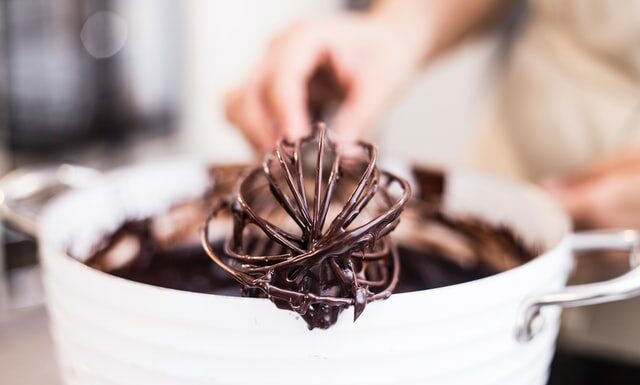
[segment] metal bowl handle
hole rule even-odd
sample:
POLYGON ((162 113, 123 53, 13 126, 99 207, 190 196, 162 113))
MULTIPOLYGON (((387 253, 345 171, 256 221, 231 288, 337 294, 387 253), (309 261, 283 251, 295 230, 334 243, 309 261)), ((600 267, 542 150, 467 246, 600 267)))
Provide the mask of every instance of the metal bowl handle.
POLYGON ((617 301, 631 298, 640 295, 640 234, 634 230, 613 231, 609 230, 601 230, 572 234, 570 247, 572 251, 629 250, 629 258, 630 270, 621 276, 610 280, 594 283, 570 286, 559 291, 533 296, 525 300, 520 309, 517 320, 516 339, 521 342, 529 341, 540 331, 542 324, 540 314, 541 308, 549 306, 574 307, 617 301))
POLYGON ((19 230, 31 236, 36 237, 36 216, 21 209, 21 205, 30 200, 59 188, 66 187, 76 188, 85 186, 94 181, 100 173, 92 168, 67 164, 50 165, 20 168, 8 173, 0 179, 0 218, 6 221, 19 230))

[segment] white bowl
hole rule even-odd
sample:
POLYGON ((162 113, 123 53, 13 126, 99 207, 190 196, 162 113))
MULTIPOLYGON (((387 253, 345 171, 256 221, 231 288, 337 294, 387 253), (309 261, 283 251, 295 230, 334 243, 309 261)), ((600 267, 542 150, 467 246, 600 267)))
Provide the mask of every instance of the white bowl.
MULTIPOLYGON (((534 187, 466 171, 450 170, 445 201, 446 211, 453 214, 468 214, 511 226, 526 242, 543 247, 544 253, 520 267, 483 279, 436 289, 392 295, 388 300, 371 303, 354 324, 351 310, 343 311, 336 325, 327 330, 309 330, 296 313, 280 310, 266 299, 218 296, 161 288, 122 279, 93 269, 65 254, 66 249, 81 252, 107 232, 112 231, 124 217, 143 216, 168 207, 165 203, 201 194, 206 186, 206 166, 188 162, 171 162, 151 166, 133 167, 102 177, 89 187, 69 192, 49 203, 38 220, 38 234, 49 311, 65 384, 85 385, 119 384, 123 385, 272 384, 425 384, 462 385, 545 384, 559 324, 559 307, 545 307, 550 298, 537 295, 555 290, 561 294, 572 265, 571 248, 576 238, 571 235, 568 217, 551 199, 534 187), (535 317, 542 307, 542 317, 535 317)), ((596 240, 589 247, 629 247, 637 241, 627 233, 599 241, 596 235, 581 236, 580 243, 596 240)), ((599 288, 601 301, 605 283, 599 288)), ((574 290, 584 295, 585 287, 574 290)), ((575 298, 562 298, 566 302, 575 298)))

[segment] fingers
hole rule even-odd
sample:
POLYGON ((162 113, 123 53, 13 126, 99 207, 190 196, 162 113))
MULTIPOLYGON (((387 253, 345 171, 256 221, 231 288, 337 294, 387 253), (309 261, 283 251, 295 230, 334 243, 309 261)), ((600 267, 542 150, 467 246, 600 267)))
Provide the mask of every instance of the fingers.
POLYGON ((248 83, 228 92, 225 98, 225 106, 226 116, 229 121, 240 129, 253 146, 260 149, 267 150, 273 147, 277 139, 277 135, 274 123, 262 100, 261 91, 261 87, 259 83, 246 82, 248 83))
POLYGON ((340 107, 333 122, 333 137, 336 141, 339 147, 346 150, 358 140, 364 136, 367 125, 367 120, 365 117, 366 110, 362 102, 350 92, 344 102, 340 107))
POLYGON ((349 63, 345 58, 344 63, 341 69, 337 71, 337 75, 345 85, 346 94, 332 122, 335 137, 339 145, 345 148, 364 137, 375 114, 376 108, 381 108, 376 101, 377 95, 384 93, 381 89, 383 88, 382 80, 383 76, 377 79, 367 76, 367 69, 361 69, 359 74, 355 63, 349 63))
POLYGON ((264 148, 273 145, 274 137, 285 136, 290 139, 297 139, 309 133, 311 126, 308 108, 309 97, 308 92, 309 83, 318 69, 330 68, 340 89, 338 102, 342 101, 335 118, 329 122, 335 137, 342 143, 351 143, 362 137, 374 119, 416 67, 415 55, 402 44, 404 37, 392 32, 387 23, 377 19, 346 15, 321 22, 307 21, 294 26, 272 42, 265 56, 258 64, 250 81, 236 93, 231 93, 227 107, 227 114, 230 120, 244 132, 252 142, 264 148))
POLYGON ((312 73, 319 64, 322 53, 307 40, 305 47, 300 47, 300 43, 287 43, 284 48, 274 50, 269 60, 268 68, 265 72, 263 95, 269 113, 273 118, 281 134, 291 140, 295 140, 308 134, 310 125, 307 109, 307 83, 312 73))
POLYGON ((583 224, 586 226, 597 226, 593 217, 594 209, 593 203, 598 201, 598 194, 591 185, 573 185, 553 183, 544 183, 543 186, 567 211, 573 219, 575 223, 583 224))
POLYGON ((593 165, 573 175, 568 178, 551 181, 551 183, 562 184, 577 184, 586 182, 606 175, 617 170, 622 170, 630 168, 640 168, 640 151, 636 150, 631 150, 620 153, 600 161, 593 165))
POLYGON ((284 136, 293 141, 309 133, 310 125, 306 104, 307 98, 307 82, 322 58, 323 52, 313 35, 309 26, 304 27, 300 24, 293 27, 279 38, 274 39, 263 59, 259 61, 252 75, 244 84, 228 94, 226 102, 227 118, 242 131, 255 146, 266 149, 271 148, 280 137, 284 136))
POLYGON ((613 170, 607 174, 578 183, 551 184, 547 182, 544 186, 568 211, 576 223, 591 227, 625 227, 640 228, 640 173, 640 169, 631 168, 613 170))
MULTIPOLYGON (((402 55, 388 57, 377 50, 370 50, 366 54, 350 55, 344 51, 333 52, 333 56, 341 63, 336 73, 346 90, 346 96, 335 117, 333 125, 340 142, 344 144, 358 140, 364 136, 380 113, 385 110, 389 102, 405 84, 412 74, 414 69, 410 61, 404 59, 402 55), (376 65, 363 65, 361 64, 375 61, 376 65)), ((394 46, 395 40, 382 45, 394 46)))
POLYGON ((639 220, 634 222, 640 222, 640 209, 634 206, 640 206, 640 180, 640 153, 636 150, 629 150, 614 155, 598 162, 589 167, 566 178, 559 178, 543 181, 542 186, 559 200, 577 222, 582 222, 594 226, 605 227, 628 224, 628 215, 636 215, 639 220))
POLYGON ((378 115, 383 110, 388 98, 393 94, 386 83, 383 74, 379 76, 365 76, 353 77, 353 81, 347 87, 346 97, 337 112, 332 124, 337 140, 342 146, 346 146, 364 137, 378 115))

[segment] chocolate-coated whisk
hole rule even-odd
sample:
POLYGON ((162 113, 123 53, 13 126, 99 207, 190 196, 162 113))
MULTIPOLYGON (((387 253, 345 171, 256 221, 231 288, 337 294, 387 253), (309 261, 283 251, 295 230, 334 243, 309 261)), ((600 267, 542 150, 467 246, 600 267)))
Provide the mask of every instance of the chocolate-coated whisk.
POLYGON ((244 295, 270 298, 277 306, 299 312, 311 327, 327 328, 336 322, 339 311, 354 304, 354 319, 360 315, 368 302, 389 297, 396 286, 399 274, 398 252, 387 236, 398 224, 399 216, 410 196, 409 183, 393 174, 378 169, 376 165, 377 149, 371 144, 359 141, 360 156, 341 157, 328 137, 324 125, 319 125, 314 134, 295 143, 280 141, 274 151, 266 156, 262 166, 254 169, 241 179, 231 200, 213 210, 203 226, 202 244, 213 261, 244 286, 244 295), (209 222, 225 207, 233 213, 233 234, 226 242, 224 255, 217 253, 209 242, 209 222))

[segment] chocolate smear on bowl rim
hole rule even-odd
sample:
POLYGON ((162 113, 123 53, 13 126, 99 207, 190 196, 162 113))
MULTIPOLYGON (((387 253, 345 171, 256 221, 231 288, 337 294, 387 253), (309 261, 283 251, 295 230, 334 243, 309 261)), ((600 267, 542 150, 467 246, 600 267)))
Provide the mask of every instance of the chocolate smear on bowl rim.
MULTIPOLYGON (((415 182, 412 199, 403 214, 403 221, 393 235, 400 247, 402 260, 409 259, 407 255, 422 255, 423 262, 410 261, 410 265, 424 271, 419 265, 430 265, 433 259, 439 259, 455 268, 450 278, 448 284, 465 282, 452 278, 457 275, 472 280, 473 276, 480 278, 509 270, 529 261, 545 249, 538 244, 527 244, 510 225, 502 223, 491 223, 485 219, 467 214, 453 214, 444 208, 449 175, 441 169, 414 165, 411 171, 412 178, 415 182), (471 276, 465 274, 459 275, 461 271, 471 272, 471 276)), ((431 288, 439 286, 432 282, 427 285, 431 288)))
POLYGON ((243 295, 268 298, 281 308, 292 310, 300 314, 310 328, 327 328, 334 324, 341 311, 353 305, 355 321, 369 302, 389 297, 397 285, 400 266, 397 248, 388 235, 398 224, 401 213, 410 197, 409 182, 377 168, 377 148, 370 143, 357 142, 358 153, 344 156, 338 152, 334 143, 328 139, 325 127, 321 123, 312 135, 293 143, 282 139, 273 152, 267 154, 262 165, 251 170, 239 181, 235 194, 229 201, 212 210, 203 227, 201 238, 205 250, 213 261, 243 286, 243 295), (233 231, 226 243, 224 256, 213 248, 209 241, 209 221, 224 210, 230 210, 233 218, 233 231))

